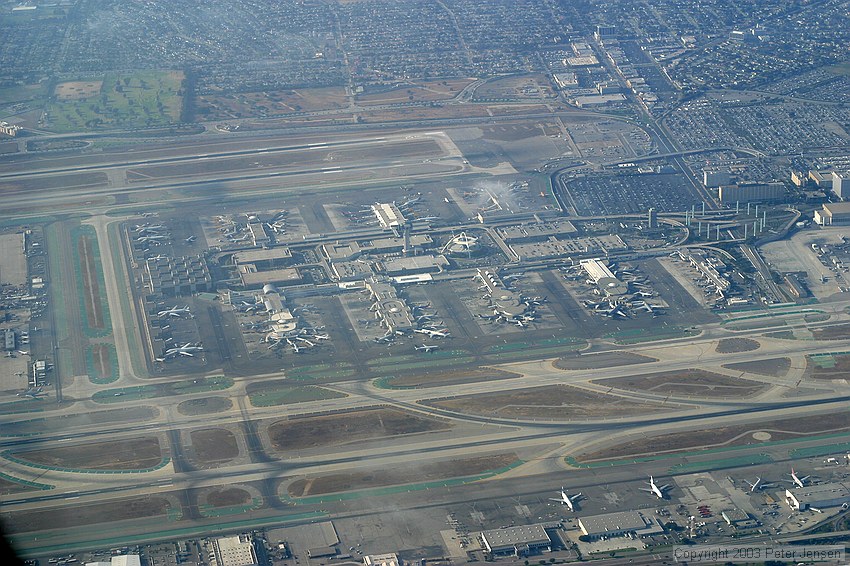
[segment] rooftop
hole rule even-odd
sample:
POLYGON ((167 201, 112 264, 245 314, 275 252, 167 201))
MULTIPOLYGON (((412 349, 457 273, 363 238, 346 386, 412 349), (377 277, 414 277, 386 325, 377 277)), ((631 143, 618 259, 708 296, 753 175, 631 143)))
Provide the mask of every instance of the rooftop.
POLYGON ((482 537, 490 548, 490 549, 540 543, 550 543, 551 539, 545 530, 543 524, 533 524, 486 531, 482 531, 482 537))
POLYGON ((615 533, 619 533, 642 530, 647 527, 647 522, 643 515, 636 511, 619 512, 579 518, 580 526, 585 533, 590 535, 597 534, 604 534, 608 532, 615 533))

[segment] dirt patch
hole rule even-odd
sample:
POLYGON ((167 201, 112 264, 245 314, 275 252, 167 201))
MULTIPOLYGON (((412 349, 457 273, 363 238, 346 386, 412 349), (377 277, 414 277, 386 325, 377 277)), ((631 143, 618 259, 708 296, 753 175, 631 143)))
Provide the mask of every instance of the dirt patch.
POLYGON ((454 98, 463 88, 472 83, 473 79, 448 79, 439 81, 414 82, 394 88, 382 91, 357 95, 356 100, 358 104, 367 105, 373 105, 443 100, 454 98))
POLYGON ((715 352, 722 353, 735 353, 753 351, 758 349, 760 345, 757 341, 747 338, 724 338, 719 341, 715 352))
POLYGON ((67 529, 69 525, 78 526, 166 515, 170 506, 169 501, 162 497, 143 496, 143 497, 115 500, 104 503, 51 508, 38 511, 27 511, 1 514, 3 522, 8 531, 15 533, 56 529, 67 529))
POLYGON ((397 467, 305 478, 297 480, 289 485, 288 490, 290 496, 299 497, 378 487, 477 475, 508 466, 518 461, 517 455, 513 453, 431 463, 423 465, 397 467))
POLYGON ((231 400, 225 397, 206 397, 202 398, 188 400, 178 404, 177 409, 181 414, 189 416, 218 413, 223 412, 230 409, 233 404, 231 400))
POLYGON ((72 81, 57 84, 54 90, 54 95, 58 101, 66 101, 81 100, 99 95, 104 81, 100 80, 98 81, 72 81))
POLYGON ((96 379, 103 380, 111 377, 112 375, 109 351, 109 347, 105 344, 94 344, 92 351, 94 366, 96 373, 96 379))
POLYGON ((757 423, 692 431, 649 437, 643 437, 581 456, 579 460, 585 462, 597 460, 629 458, 640 456, 648 456, 697 448, 759 444, 752 434, 758 432, 769 433, 771 441, 781 440, 809 435, 850 429, 846 413, 841 412, 819 415, 816 419, 810 416, 777 420, 764 423, 757 423))
POLYGON ((636 364, 648 363, 658 361, 656 358, 628 352, 606 352, 604 353, 579 355, 572 357, 564 357, 557 360, 554 365, 559 369, 570 370, 582 370, 615 367, 636 364))
POLYGON ((243 505, 251 501, 251 495, 246 491, 242 489, 230 487, 220 489, 216 489, 206 494, 206 500, 208 504, 217 507, 228 507, 232 506, 243 505))
POLYGON ((37 490, 38 488, 28 486, 24 484, 19 483, 0 478, 0 494, 5 495, 37 490))
POLYGON ((594 380, 593 383, 636 391, 649 391, 665 395, 688 394, 695 394, 707 397, 725 397, 730 396, 747 397, 765 389, 767 386, 758 382, 723 375, 698 369, 684 370, 608 379, 594 380))
POLYGON ((194 430, 190 434, 192 445, 196 458, 203 463, 209 464, 226 462, 238 456, 239 452, 238 444, 235 436, 230 430, 219 428, 194 430))
POLYGON ((481 370, 458 371, 444 371, 426 374, 420 374, 394 377, 387 380, 387 385, 391 387, 431 387, 507 379, 512 379, 521 377, 520 375, 512 372, 490 369, 479 369, 481 370))
POLYGON ((163 460, 160 445, 156 436, 117 441, 81 444, 41 450, 17 452, 12 455, 16 458, 39 464, 58 468, 108 470, 134 470, 152 468, 163 460))
POLYGON ((850 324, 841 324, 813 329, 812 330, 813 338, 819 340, 832 340, 845 339, 850 337, 850 324))
POLYGON ((206 119, 228 119, 250 117, 260 115, 269 116, 345 108, 349 102, 344 87, 328 87, 324 88, 281 90, 275 90, 264 92, 252 92, 229 94, 215 94, 199 96, 197 102, 198 114, 206 119))
POLYGON ((617 415, 635 415, 661 411, 665 409, 661 404, 633 402, 617 396, 603 394, 562 385, 554 385, 495 393, 464 396, 451 399, 426 403, 432 406, 463 413, 514 418, 529 417, 540 419, 573 419, 592 418, 617 415))
POLYGON ((809 364, 807 372, 813 379, 847 379, 850 375, 850 355, 837 355, 832 357, 812 356, 807 357, 809 364))
POLYGON ((777 377, 786 375, 790 369, 791 365, 791 358, 773 358, 771 359, 734 363, 723 365, 724 368, 733 370, 747 372, 772 377, 777 377))
POLYGON ((101 331, 104 327, 103 313, 101 307, 100 292, 93 249, 92 240, 89 236, 81 236, 77 242, 83 287, 84 303, 85 311, 88 322, 90 328, 101 331))
POLYGON ((279 451, 317 447, 356 441, 452 429, 452 424, 393 409, 368 409, 300 419, 278 421, 269 425, 268 434, 274 449, 279 451))

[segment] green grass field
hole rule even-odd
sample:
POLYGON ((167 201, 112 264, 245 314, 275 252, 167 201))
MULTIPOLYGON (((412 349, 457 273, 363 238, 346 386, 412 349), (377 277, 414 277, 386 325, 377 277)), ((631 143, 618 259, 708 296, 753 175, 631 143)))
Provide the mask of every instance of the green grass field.
MULTIPOLYGON (((142 71, 132 74, 109 73, 105 75, 99 92, 90 96, 73 100, 61 100, 55 95, 46 108, 46 128, 58 132, 120 128, 147 128, 173 124, 179 121, 182 107, 184 75, 180 72, 142 71)), ((68 84, 74 81, 59 84, 68 84)))

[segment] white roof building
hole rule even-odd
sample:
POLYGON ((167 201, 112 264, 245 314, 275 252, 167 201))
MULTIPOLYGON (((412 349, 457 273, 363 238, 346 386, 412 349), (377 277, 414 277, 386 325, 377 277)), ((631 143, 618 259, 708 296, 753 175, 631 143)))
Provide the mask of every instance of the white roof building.
POLYGON ((252 541, 248 535, 236 535, 236 536, 217 538, 214 542, 214 555, 218 566, 252 566, 257 564, 257 560, 252 541))

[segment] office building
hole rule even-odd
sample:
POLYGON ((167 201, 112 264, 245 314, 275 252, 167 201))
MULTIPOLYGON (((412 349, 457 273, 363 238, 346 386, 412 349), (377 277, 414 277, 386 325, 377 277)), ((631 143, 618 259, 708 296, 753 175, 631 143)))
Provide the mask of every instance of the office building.
POLYGON ((832 189, 836 196, 843 200, 850 198, 850 172, 846 171, 834 171, 832 174, 832 189))

